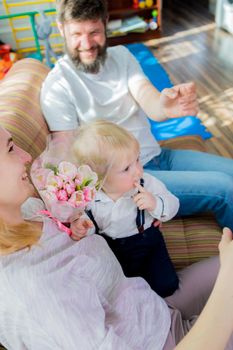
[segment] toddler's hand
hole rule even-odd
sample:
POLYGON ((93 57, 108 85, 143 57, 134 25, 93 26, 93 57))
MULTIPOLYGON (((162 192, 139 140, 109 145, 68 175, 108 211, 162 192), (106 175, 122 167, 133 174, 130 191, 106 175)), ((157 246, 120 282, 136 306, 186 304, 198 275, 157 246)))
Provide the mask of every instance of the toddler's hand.
POLYGON ((139 184, 140 183, 134 183, 135 187, 138 189, 139 193, 138 193, 133 197, 134 201, 139 209, 142 210, 146 209, 144 210, 152 211, 155 209, 156 205, 156 200, 153 195, 149 192, 145 190, 146 189, 139 184))
POLYGON ((79 240, 86 236, 89 229, 93 227, 93 224, 91 220, 86 218, 82 218, 82 217, 72 222, 70 227, 72 232, 71 237, 71 238, 75 240, 79 240))
POLYGON ((159 220, 154 220, 153 225, 155 227, 161 228, 162 226, 162 222, 159 220))

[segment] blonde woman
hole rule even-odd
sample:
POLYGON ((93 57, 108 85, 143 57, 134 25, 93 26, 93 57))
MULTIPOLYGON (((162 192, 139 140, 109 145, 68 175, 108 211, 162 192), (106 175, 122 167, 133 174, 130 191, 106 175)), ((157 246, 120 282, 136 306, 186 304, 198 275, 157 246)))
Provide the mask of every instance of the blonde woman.
MULTIPOLYGON (((125 279, 120 266, 103 238, 98 235, 93 235, 77 242, 59 231, 55 223, 48 218, 41 222, 35 222, 33 218, 33 209, 35 218, 41 203, 39 199, 33 198, 34 190, 28 178, 25 164, 30 161, 30 156, 15 145, 10 134, 0 127, 0 303, 0 342, 9 350, 42 350, 75 350, 79 349, 92 350, 101 349, 121 350, 208 349, 215 350, 224 349, 233 327, 233 307, 232 303, 233 283, 231 277, 233 258, 233 244, 230 237, 230 232, 225 232, 221 245, 221 267, 215 287, 204 311, 192 330, 176 348, 175 344, 185 335, 183 334, 175 340, 172 334, 173 325, 172 314, 164 301, 152 291, 146 282, 140 278, 125 279), (25 216, 30 216, 31 220, 25 220, 25 216)), ((182 328, 188 321, 179 321, 177 317, 176 320, 182 328)))

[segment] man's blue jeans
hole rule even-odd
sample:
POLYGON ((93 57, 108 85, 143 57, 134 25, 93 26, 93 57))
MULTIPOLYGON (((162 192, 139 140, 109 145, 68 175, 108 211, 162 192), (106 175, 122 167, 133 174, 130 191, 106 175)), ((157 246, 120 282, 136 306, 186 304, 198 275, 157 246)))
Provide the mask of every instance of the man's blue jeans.
POLYGON ((174 150, 163 148, 161 154, 155 157, 144 166, 145 171, 151 174, 163 182, 171 192, 179 198, 180 202, 180 207, 178 215, 188 215, 200 212, 209 211, 214 212, 219 225, 223 227, 230 227, 233 231, 233 160, 226 158, 202 152, 198 152, 189 150, 174 150))

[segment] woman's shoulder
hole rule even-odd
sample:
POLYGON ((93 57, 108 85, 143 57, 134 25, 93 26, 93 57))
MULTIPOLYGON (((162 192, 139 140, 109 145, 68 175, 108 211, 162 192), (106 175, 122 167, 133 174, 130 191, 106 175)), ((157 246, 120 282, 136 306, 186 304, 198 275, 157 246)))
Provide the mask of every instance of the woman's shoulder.
POLYGON ((11 285, 15 285, 23 283, 27 283, 28 279, 33 279, 34 283, 44 277, 54 275, 56 271, 62 270, 64 274, 69 274, 70 269, 75 265, 75 273, 76 277, 82 274, 89 276, 89 271, 97 272, 106 264, 111 264, 113 256, 107 244, 103 238, 95 234, 86 237, 79 241, 74 241, 65 233, 58 230, 55 223, 48 219, 44 224, 43 233, 39 242, 30 248, 26 248, 10 254, 0 257, 0 280, 6 279, 12 282, 11 285))

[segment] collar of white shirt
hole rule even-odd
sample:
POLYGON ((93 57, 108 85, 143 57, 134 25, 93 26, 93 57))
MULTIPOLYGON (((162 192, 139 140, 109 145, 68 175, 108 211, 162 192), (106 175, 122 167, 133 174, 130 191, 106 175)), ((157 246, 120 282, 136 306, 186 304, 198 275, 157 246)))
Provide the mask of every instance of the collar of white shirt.
MULTIPOLYGON (((100 190, 96 193, 95 202, 101 201, 99 202, 108 202, 113 201, 104 191, 100 190)), ((127 198, 131 198, 139 191, 135 188, 123 194, 117 201, 121 199, 122 198, 129 199, 127 198)))

